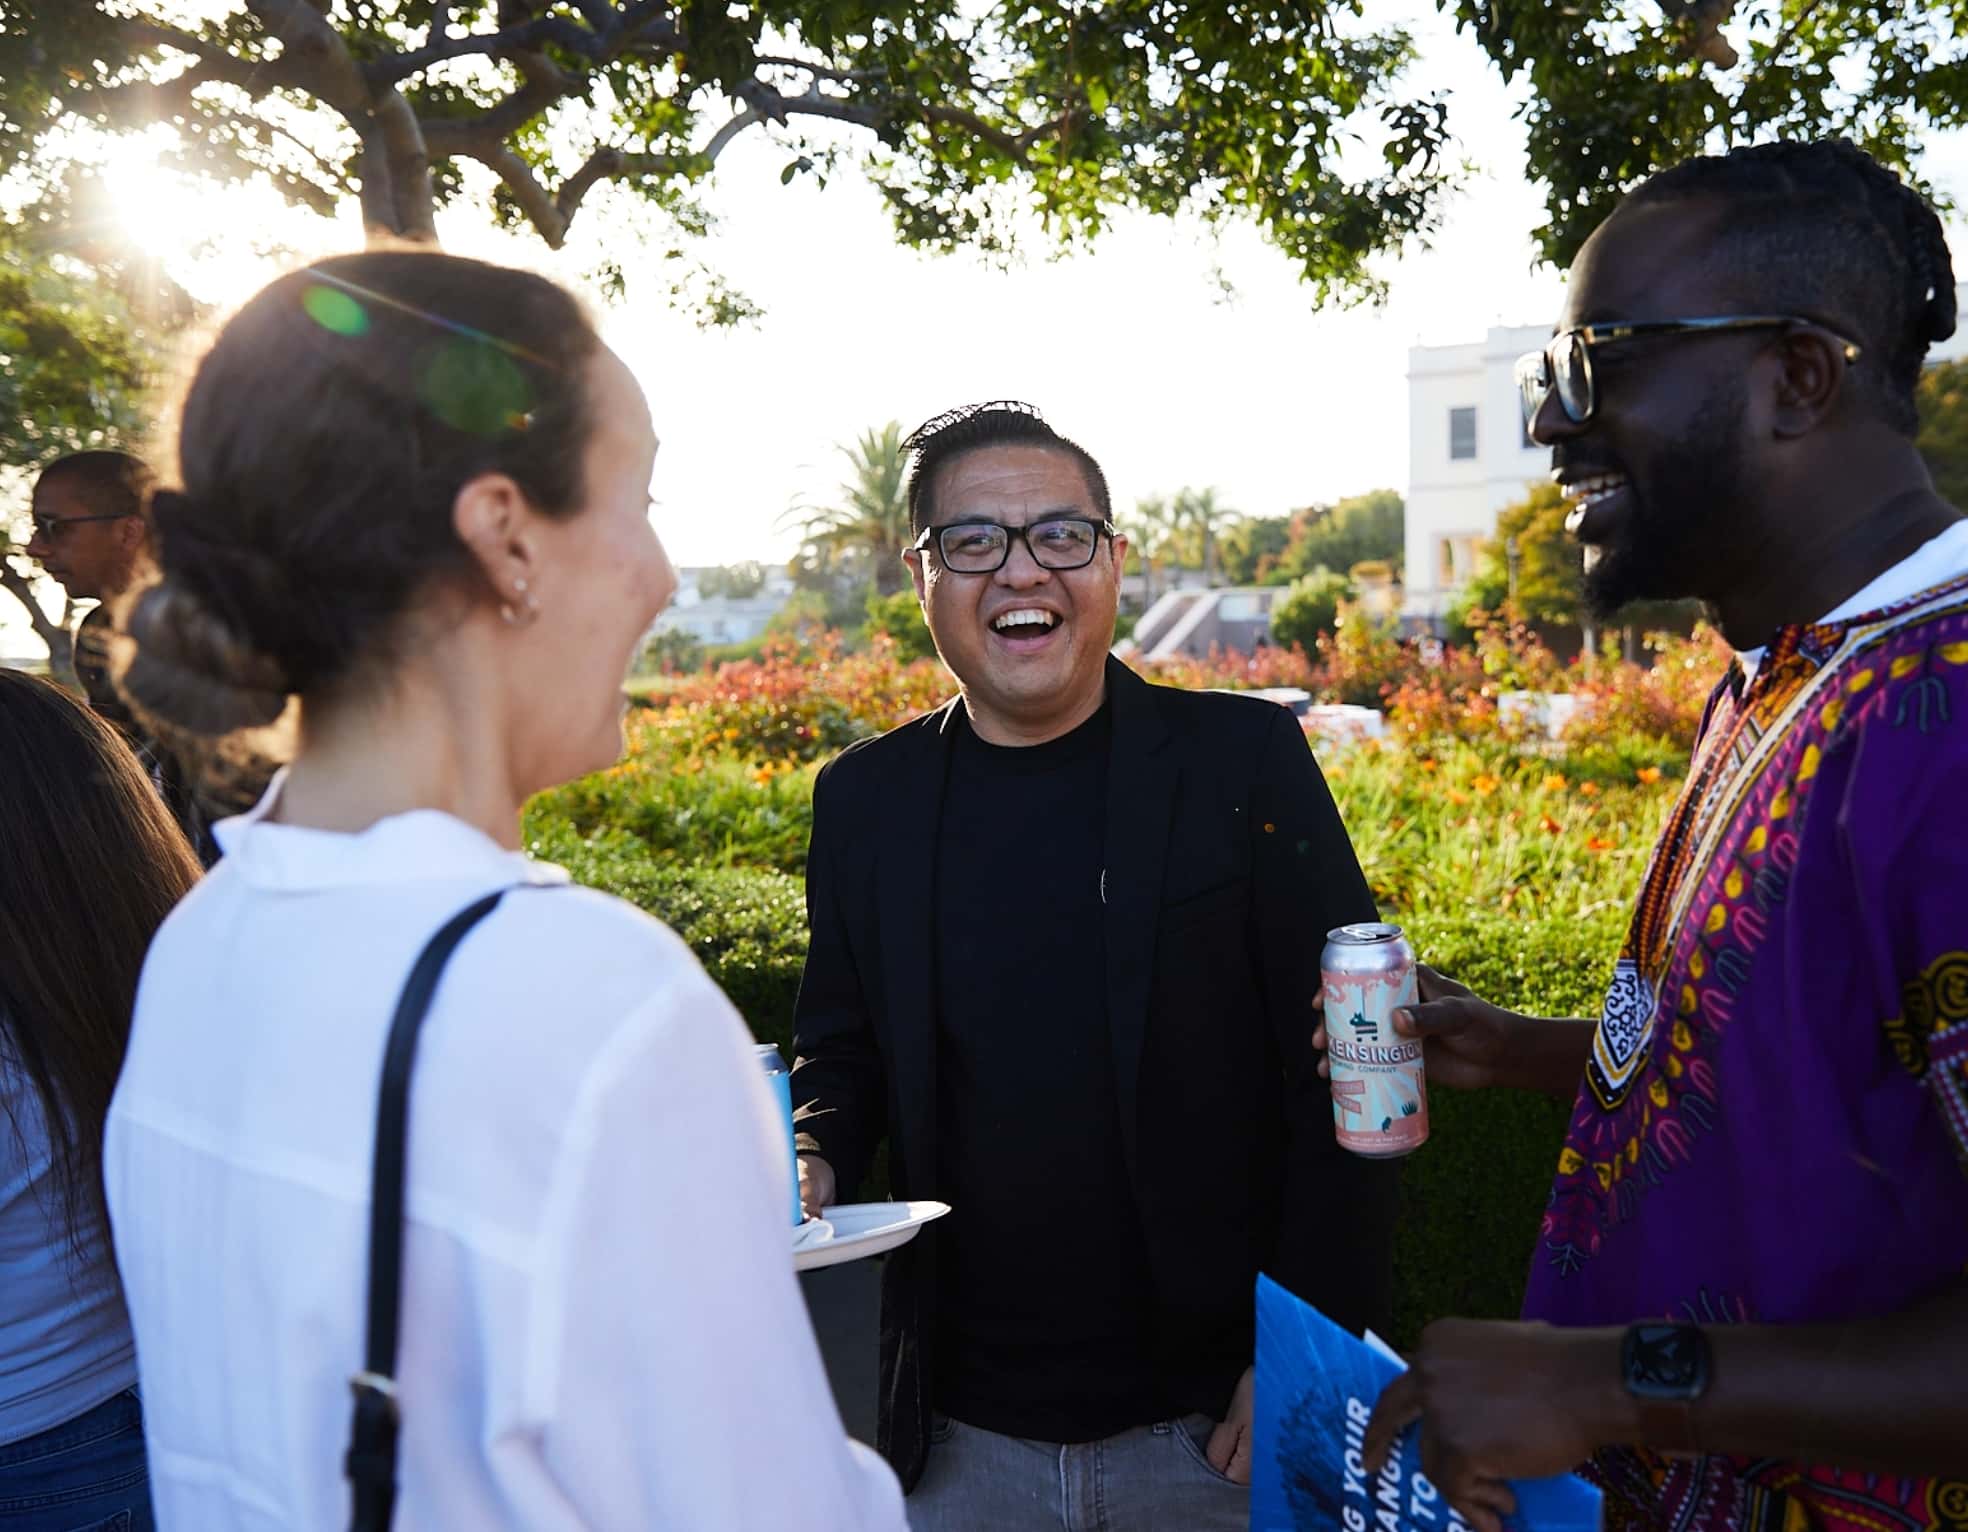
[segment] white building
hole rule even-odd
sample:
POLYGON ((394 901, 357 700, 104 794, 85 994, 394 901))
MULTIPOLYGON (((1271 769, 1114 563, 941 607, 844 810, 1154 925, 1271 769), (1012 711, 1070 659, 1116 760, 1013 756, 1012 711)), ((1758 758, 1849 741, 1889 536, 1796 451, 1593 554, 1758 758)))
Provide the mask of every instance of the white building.
POLYGON ((678 590, 670 605, 659 615, 651 631, 655 635, 680 630, 705 645, 714 646, 744 643, 758 637, 789 600, 795 588, 791 577, 781 567, 767 567, 763 586, 754 596, 703 595, 699 584, 715 567, 685 567, 678 570, 678 590))
POLYGON ((1410 414, 1409 478, 1405 504, 1405 598, 1401 616, 1417 626, 1444 615, 1454 595, 1473 574, 1480 544, 1493 534, 1498 512, 1524 496, 1529 485, 1549 473, 1549 452, 1529 442, 1513 370, 1519 356, 1548 342, 1548 325, 1491 328, 1483 340, 1460 345, 1411 347, 1409 354, 1410 414))
MULTIPOLYGON (((1473 574, 1480 544, 1494 534, 1497 514, 1549 475, 1549 452, 1529 442, 1514 374, 1517 358, 1546 344, 1552 331, 1546 324, 1491 328, 1483 340, 1459 345, 1411 347, 1409 354, 1410 414, 1409 477, 1405 515, 1405 598, 1401 616, 1411 626, 1422 627, 1443 616, 1455 595, 1473 574)), ((1930 352, 1931 363, 1968 357, 1968 326, 1930 352)), ((1968 282, 1957 287, 1958 298, 1968 305, 1968 282)))

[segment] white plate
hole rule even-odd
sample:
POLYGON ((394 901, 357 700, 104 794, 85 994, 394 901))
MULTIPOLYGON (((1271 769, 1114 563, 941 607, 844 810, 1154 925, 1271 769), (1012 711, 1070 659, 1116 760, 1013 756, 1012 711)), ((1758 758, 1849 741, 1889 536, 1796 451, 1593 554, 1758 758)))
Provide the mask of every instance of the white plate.
MULTIPOLYGON (((823 1209, 824 1222, 832 1229, 831 1237, 795 1233, 794 1263, 797 1271, 813 1270, 887 1252, 909 1242, 922 1226, 951 1212, 949 1205, 936 1201, 917 1201, 835 1205, 823 1209)), ((800 1227, 808 1229, 814 1221, 800 1227)))

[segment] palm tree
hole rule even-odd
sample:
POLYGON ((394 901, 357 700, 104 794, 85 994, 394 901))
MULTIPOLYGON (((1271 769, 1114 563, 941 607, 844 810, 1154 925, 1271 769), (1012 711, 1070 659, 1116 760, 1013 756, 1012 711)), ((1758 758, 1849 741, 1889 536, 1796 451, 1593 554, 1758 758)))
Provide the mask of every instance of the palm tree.
POLYGON ((1200 559, 1206 589, 1215 584, 1216 545, 1219 528, 1240 518, 1240 513, 1219 504, 1215 487, 1201 489, 1185 488, 1176 495, 1171 511, 1176 525, 1192 532, 1200 544, 1200 559))
POLYGON ((848 476, 837 486, 833 504, 795 503, 781 521, 796 520, 801 528, 807 558, 820 569, 864 562, 871 570, 876 591, 884 596, 900 590, 906 575, 901 555, 912 539, 906 493, 907 468, 901 423, 893 421, 863 432, 855 443, 838 448, 851 464, 848 476))
POLYGON ((1179 530, 1179 518, 1167 496, 1153 496, 1137 500, 1131 528, 1131 533, 1144 575, 1144 609, 1152 607, 1156 598, 1155 581, 1157 566, 1174 551, 1174 540, 1179 530))

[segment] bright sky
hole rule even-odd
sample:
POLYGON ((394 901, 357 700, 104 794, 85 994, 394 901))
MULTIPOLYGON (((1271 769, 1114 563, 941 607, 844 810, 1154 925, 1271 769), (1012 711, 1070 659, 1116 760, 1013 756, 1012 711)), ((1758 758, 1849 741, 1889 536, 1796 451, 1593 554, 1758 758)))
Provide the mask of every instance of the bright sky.
MULTIPOLYGON (((1002 272, 971 256, 931 257, 898 248, 876 194, 849 172, 821 191, 807 178, 779 185, 786 153, 762 137, 743 136, 723 156, 706 200, 723 221, 700 254, 766 310, 758 326, 707 332, 667 306, 660 272, 638 285, 631 257, 629 298, 604 313, 604 334, 643 379, 663 443, 656 466, 657 528, 680 565, 786 558, 796 538, 777 524, 791 501, 826 493, 845 466, 836 446, 893 417, 908 426, 954 404, 1006 396, 1028 399, 1104 461, 1120 509, 1147 495, 1213 484, 1229 507, 1262 515, 1406 480, 1408 346, 1477 339, 1489 325, 1541 322, 1557 312, 1559 275, 1534 268, 1528 232, 1541 219, 1538 195, 1524 179, 1524 136, 1508 93, 1477 49, 1423 0, 1385 0, 1389 21, 1405 12, 1421 43, 1415 82, 1452 91, 1452 126, 1478 172, 1432 245, 1387 268, 1392 296, 1382 309, 1317 311, 1285 259, 1247 228, 1214 239, 1196 227, 1128 216, 1089 252, 1052 262, 1038 237, 1026 265, 1002 272), (1226 302, 1213 275, 1220 268, 1237 293, 1226 302)), ((225 231, 201 244, 189 231, 165 261, 200 296, 219 303, 250 290, 295 259, 358 244, 360 228, 283 213, 267 194, 190 195, 150 168, 154 145, 130 145, 114 177, 133 225, 158 237, 204 225, 225 231)), ((468 208, 440 222, 448 248, 536 266, 573 281, 628 235, 592 205, 577 219, 567 252, 499 235, 468 208)), ((1931 144, 1925 171, 1959 200, 1968 203, 1968 135, 1931 144)), ((39 646, 0 598, 0 654, 38 651, 39 646)))

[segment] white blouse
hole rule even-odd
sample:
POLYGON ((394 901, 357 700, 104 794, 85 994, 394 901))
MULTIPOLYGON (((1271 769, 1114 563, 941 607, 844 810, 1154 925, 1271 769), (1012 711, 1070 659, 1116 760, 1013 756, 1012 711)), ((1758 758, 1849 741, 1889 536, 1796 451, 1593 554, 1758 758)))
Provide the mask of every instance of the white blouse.
MULTIPOLYGON (((513 892, 456 950, 421 1034, 411 1095, 405 1272, 398 1381, 402 1412, 397 1529, 903 1529, 901 1493, 885 1463, 843 1433, 791 1266, 781 1129, 741 1020, 674 933, 622 901, 570 886, 513 892)), ((135 1334, 158 1524, 176 1532, 344 1532, 350 1511, 342 1463, 362 1345, 371 1151, 383 1045, 401 985, 424 942, 452 914, 491 889, 566 880, 438 811, 406 813, 349 836, 268 823, 278 780, 258 810, 217 827, 225 858, 168 919, 145 962, 127 1062, 112 1105, 104 1163, 116 1248, 135 1334)))

